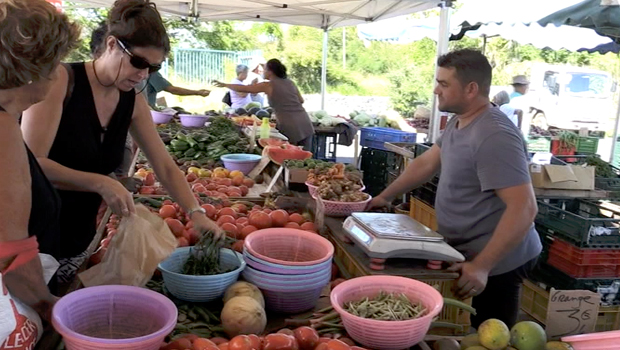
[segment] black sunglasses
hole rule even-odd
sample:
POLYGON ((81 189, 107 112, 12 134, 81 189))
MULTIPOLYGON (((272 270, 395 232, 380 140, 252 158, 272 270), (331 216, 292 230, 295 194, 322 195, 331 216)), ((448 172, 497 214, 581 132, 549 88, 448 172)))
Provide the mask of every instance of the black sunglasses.
POLYGON ((137 69, 143 70, 144 69, 148 69, 150 74, 159 71, 161 68, 161 64, 157 64, 155 65, 150 63, 144 58, 134 54, 128 50, 126 45, 120 40, 116 39, 119 46, 123 51, 125 53, 129 56, 131 65, 137 69))

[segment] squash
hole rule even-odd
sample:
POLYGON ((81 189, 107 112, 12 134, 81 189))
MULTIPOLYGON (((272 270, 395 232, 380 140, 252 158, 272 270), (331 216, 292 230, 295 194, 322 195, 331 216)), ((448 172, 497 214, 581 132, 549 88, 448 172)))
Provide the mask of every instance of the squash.
POLYGON ((231 338, 241 334, 261 334, 265 329, 267 321, 265 310, 255 299, 249 296, 236 296, 227 301, 221 313, 221 320, 223 328, 226 334, 231 338))
POLYGON ((264 298, 260 290, 254 285, 250 283, 242 281, 238 281, 229 287, 226 291, 224 295, 223 301, 225 304, 231 299, 235 297, 242 296, 248 296, 254 298, 264 309, 265 305, 264 298))

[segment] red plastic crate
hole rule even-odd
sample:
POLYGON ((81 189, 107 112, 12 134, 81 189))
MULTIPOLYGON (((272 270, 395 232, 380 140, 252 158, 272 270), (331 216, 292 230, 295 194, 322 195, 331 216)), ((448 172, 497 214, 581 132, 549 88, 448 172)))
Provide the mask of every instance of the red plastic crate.
POLYGON ((574 263, 578 265, 620 265, 620 249, 599 249, 579 248, 565 241, 555 237, 549 251, 566 260, 574 263))
POLYGON ((611 278, 620 276, 620 265, 579 265, 565 259, 551 252, 550 252, 547 263, 552 266, 562 271, 575 278, 611 278))

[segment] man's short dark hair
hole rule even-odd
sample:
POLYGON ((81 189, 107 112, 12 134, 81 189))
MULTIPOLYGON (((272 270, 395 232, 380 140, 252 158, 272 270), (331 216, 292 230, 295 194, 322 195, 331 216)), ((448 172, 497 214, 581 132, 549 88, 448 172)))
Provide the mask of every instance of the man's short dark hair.
POLYGON ((457 79, 464 86, 472 82, 478 83, 480 94, 487 97, 490 93, 490 89, 492 78, 492 68, 488 60, 480 51, 468 49, 453 51, 441 56, 438 60, 438 66, 444 68, 455 68, 457 79))

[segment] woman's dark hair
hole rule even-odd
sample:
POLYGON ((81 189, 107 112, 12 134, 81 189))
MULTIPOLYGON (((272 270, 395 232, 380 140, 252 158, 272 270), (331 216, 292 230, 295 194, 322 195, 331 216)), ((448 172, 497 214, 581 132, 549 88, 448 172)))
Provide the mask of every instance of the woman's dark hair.
POLYGON ((91 34, 90 49, 91 54, 94 58, 98 57, 105 48, 104 42, 108 29, 107 23, 104 21, 99 24, 98 27, 93 30, 91 34))
POLYGON ((168 36, 160 15, 156 8, 155 4, 146 0, 117 0, 115 3, 108 16, 108 34, 117 38, 130 47, 151 47, 163 49, 166 55, 170 52, 170 44, 168 36))
POLYGON ((277 59, 270 59, 266 64, 267 69, 277 76, 278 77, 282 79, 286 79, 287 77, 287 68, 277 59))

